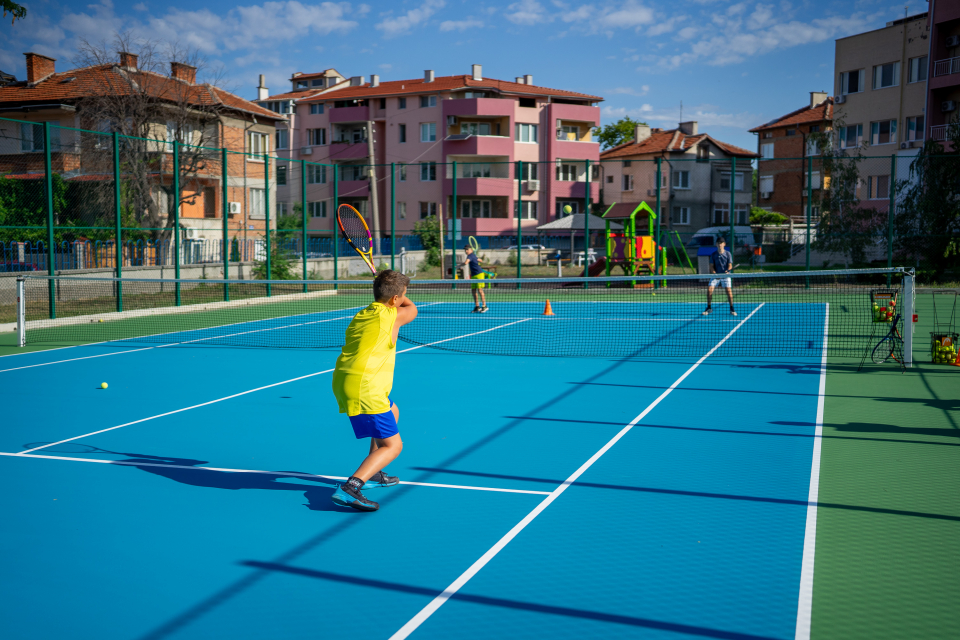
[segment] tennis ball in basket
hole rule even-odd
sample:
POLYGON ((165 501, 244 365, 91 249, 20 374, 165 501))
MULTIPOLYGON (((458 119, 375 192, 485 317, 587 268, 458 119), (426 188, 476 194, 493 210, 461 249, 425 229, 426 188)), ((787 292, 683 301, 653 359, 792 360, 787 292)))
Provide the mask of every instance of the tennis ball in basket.
POLYGON ((565 205, 563 208, 563 212, 566 214, 570 214, 572 211, 572 207, 569 205, 565 205))
POLYGON ((106 382, 102 382, 100 386, 102 390, 103 389, 107 389, 108 388, 108 384, 106 382))

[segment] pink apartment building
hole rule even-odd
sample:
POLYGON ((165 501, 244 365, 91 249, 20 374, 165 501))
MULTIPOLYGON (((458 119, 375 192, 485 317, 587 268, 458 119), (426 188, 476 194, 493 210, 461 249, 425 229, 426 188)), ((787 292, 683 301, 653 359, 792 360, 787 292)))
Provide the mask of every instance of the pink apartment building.
MULTIPOLYGON (((450 219, 453 202, 453 162, 457 163, 457 207, 462 233, 478 235, 516 234, 516 203, 519 189, 521 224, 526 233, 534 234, 537 225, 562 217, 565 204, 575 213, 585 209, 586 161, 599 161, 599 144, 592 138, 592 129, 600 124, 600 97, 535 86, 531 76, 518 77, 512 82, 483 78, 480 65, 473 65, 472 74, 438 77, 428 70, 421 79, 380 82, 379 76, 344 78, 332 69, 319 74, 294 74, 292 92, 268 97, 262 90, 259 105, 289 115, 289 121, 277 127, 277 155, 292 161, 278 170, 278 199, 281 214, 301 199, 300 160, 337 166, 337 201, 353 204, 371 221, 373 214, 369 168, 371 155, 376 166, 376 200, 382 234, 389 234, 391 200, 395 200, 397 234, 410 233, 417 220, 440 213, 450 219), (524 161, 523 176, 517 176, 517 160, 524 161), (368 128, 373 127, 373 144, 368 143, 368 128), (396 173, 391 181, 391 162, 396 173)), ((333 168, 305 165, 309 234, 316 236, 333 233, 333 168)), ((591 186, 591 201, 599 199, 598 181, 591 186)), ((599 174, 591 171, 593 182, 599 174)))

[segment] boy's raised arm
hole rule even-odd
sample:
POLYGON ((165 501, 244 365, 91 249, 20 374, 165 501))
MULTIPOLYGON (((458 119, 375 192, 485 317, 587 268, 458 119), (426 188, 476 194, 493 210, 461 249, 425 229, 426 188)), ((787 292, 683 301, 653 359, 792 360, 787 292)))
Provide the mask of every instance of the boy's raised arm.
POLYGON ((405 296, 404 295, 398 306, 395 326, 397 327, 402 326, 411 322, 415 319, 418 313, 417 307, 410 299, 405 296))

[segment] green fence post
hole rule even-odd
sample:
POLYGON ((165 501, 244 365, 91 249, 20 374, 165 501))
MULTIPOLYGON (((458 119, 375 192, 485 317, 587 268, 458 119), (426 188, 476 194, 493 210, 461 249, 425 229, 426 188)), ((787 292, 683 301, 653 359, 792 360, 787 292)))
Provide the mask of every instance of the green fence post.
POLYGON ((395 207, 396 203, 395 192, 395 181, 396 169, 395 162, 391 162, 391 186, 390 190, 391 204, 391 227, 390 225, 391 233, 391 270, 395 270, 396 239, 395 222, 396 214, 395 207))
MULTIPOLYGON (((897 154, 891 156, 891 174, 889 185, 888 226, 887 268, 892 269, 893 231, 893 225, 896 202, 896 166, 897 154)), ((891 284, 891 275, 889 272, 886 277, 888 288, 891 284)), ((907 323, 908 331, 910 325, 907 323)))
MULTIPOLYGON (((457 161, 453 161, 452 205, 451 216, 452 222, 451 227, 451 267, 453 284, 451 288, 456 289, 456 240, 457 218, 457 161)), ((444 276, 442 268, 443 259, 441 255, 441 280, 444 276)), ((442 218, 440 224, 442 230, 442 218)))
POLYGON ((266 291, 267 298, 271 296, 271 286, 272 276, 271 257, 270 208, 269 168, 270 158, 268 154, 264 152, 264 192, 266 255, 267 282, 266 291))
POLYGON ((228 190, 228 157, 226 148, 221 148, 221 154, 222 206, 222 231, 223 235, 222 242, 223 276, 225 281, 224 286, 224 301, 229 301, 229 260, 230 252, 232 248, 229 241, 229 229, 228 225, 229 213, 228 190))
POLYGON ((332 164, 334 176, 333 189, 333 205, 334 203, 332 234, 331 238, 333 247, 333 262, 334 290, 338 288, 337 279, 338 281, 338 238, 336 216, 339 205, 338 182, 338 169, 336 164, 332 164))
POLYGON ((45 192, 47 216, 47 251, 48 273, 51 278, 48 282, 49 310, 50 319, 56 319, 56 284, 52 277, 56 275, 54 233, 54 215, 51 148, 50 122, 43 122, 44 165, 45 171, 45 192))
POLYGON ((116 307, 118 312, 123 312, 122 285, 122 264, 123 260, 122 239, 121 202, 120 174, 119 136, 118 132, 113 132, 112 136, 113 148, 113 168, 115 187, 114 191, 115 201, 116 267, 117 287, 117 294, 116 307))
POLYGON ((173 142, 173 193, 174 215, 174 227, 173 231, 174 243, 175 287, 175 302, 176 306, 181 306, 180 261, 180 242, 179 219, 180 209, 179 142, 175 139, 173 142))
MULTIPOLYGON (((656 180, 656 203, 657 225, 657 238, 656 240, 658 250, 660 245, 660 219, 662 216, 661 192, 662 176, 662 157, 657 157, 656 180)), ((666 264, 662 265, 664 273, 666 270, 666 264)), ((659 281, 655 281, 655 285, 660 283, 659 281)), ((659 276, 659 270, 657 272, 659 276)))
MULTIPOLYGON (((307 214, 306 183, 306 164, 305 160, 301 159, 301 202, 302 224, 301 244, 303 280, 308 280, 308 261, 307 256, 308 248, 307 223, 308 219, 307 214)), ((304 293, 308 291, 308 286, 304 283, 303 288, 304 293)))
MULTIPOLYGON (((584 229, 585 233, 584 244, 584 274, 589 277, 589 270, 590 266, 589 257, 590 210, 590 192, 591 178, 590 174, 591 168, 590 161, 588 158, 585 162, 585 225, 584 229)), ((584 281, 584 288, 588 288, 588 283, 584 281)))
MULTIPOLYGON (((805 270, 810 272, 810 252, 811 230, 812 206, 812 176, 813 158, 811 155, 808 159, 807 192, 806 223, 805 254, 805 270)), ((805 287, 809 289, 809 276, 805 276, 805 287)))
MULTIPOLYGON (((517 277, 519 280, 522 276, 522 269, 521 265, 522 259, 522 199, 523 169, 523 161, 519 160, 517 162, 518 185, 517 192, 517 205, 515 209, 517 218, 517 277)), ((516 288, 521 288, 520 282, 516 288)))
POLYGON ((736 171, 737 157, 732 157, 731 162, 730 187, 730 202, 729 213, 730 235, 728 239, 728 244, 731 254, 731 268, 735 263, 736 242, 735 223, 735 212, 736 206, 735 202, 736 190, 736 171))

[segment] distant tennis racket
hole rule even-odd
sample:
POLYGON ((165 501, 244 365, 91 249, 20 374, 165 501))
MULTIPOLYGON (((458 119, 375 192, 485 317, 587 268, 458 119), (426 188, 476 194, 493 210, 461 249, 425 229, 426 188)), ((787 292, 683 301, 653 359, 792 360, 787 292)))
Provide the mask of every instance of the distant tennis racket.
POLYGON ((372 237, 368 225, 358 211, 352 206, 348 204, 341 204, 337 210, 337 223, 342 235, 356 252, 361 256, 375 277, 377 272, 372 260, 372 237))
POLYGON ((473 236, 471 235, 468 239, 469 245, 473 250, 475 254, 476 253, 478 252, 479 246, 477 239, 473 236))

